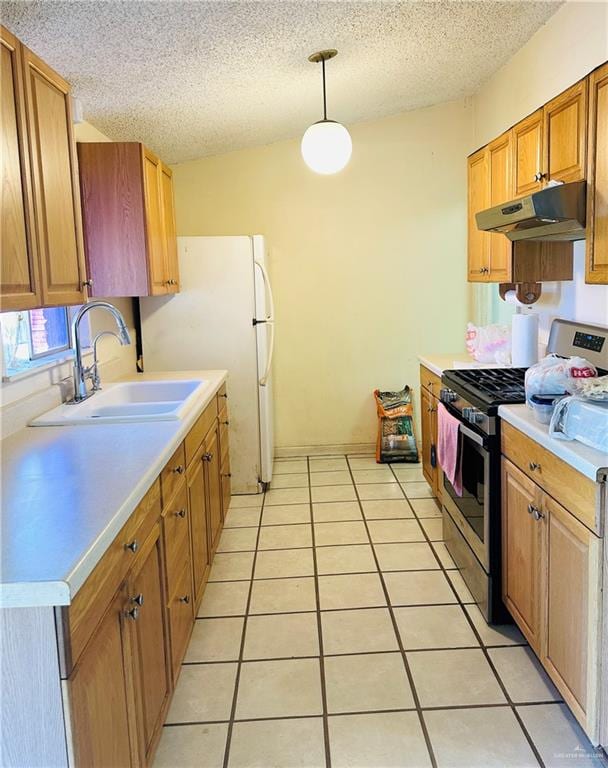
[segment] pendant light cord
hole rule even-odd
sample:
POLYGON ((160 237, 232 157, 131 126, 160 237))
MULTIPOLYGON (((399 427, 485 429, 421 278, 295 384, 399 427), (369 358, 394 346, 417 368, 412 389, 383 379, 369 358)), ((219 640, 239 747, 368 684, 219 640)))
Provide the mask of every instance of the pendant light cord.
POLYGON ((322 67, 323 92, 323 117, 324 121, 327 121, 327 111, 326 88, 325 65, 325 58, 321 59, 322 67))

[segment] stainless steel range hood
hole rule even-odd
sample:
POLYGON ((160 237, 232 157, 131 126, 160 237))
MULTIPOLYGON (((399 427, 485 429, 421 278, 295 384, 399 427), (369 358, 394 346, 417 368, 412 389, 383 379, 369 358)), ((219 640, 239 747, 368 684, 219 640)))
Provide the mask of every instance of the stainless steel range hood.
POLYGON ((585 239, 586 199, 586 181, 579 181, 549 187, 516 200, 483 211, 475 214, 478 230, 503 233, 512 241, 524 240, 547 241, 569 241, 585 239))

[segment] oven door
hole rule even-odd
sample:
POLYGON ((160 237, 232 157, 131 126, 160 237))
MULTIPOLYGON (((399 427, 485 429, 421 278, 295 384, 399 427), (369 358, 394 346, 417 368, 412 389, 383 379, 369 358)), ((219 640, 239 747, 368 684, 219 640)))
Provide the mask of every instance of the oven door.
POLYGON ((462 496, 458 496, 451 483, 444 474, 444 484, 443 505, 471 548, 486 572, 490 574, 490 533, 489 529, 490 505, 489 501, 490 483, 490 451, 487 445, 488 439, 462 424, 460 428, 461 442, 462 496))

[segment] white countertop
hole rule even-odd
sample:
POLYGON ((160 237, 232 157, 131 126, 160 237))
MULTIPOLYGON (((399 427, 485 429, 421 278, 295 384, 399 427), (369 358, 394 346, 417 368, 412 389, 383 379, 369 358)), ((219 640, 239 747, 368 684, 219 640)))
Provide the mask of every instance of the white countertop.
POLYGON ((444 370, 470 368, 501 368, 510 367, 502 364, 490 363, 479 363, 472 359, 470 355, 466 352, 449 354, 433 354, 418 357, 419 362, 438 376, 441 376, 444 370))
POLYGON ((600 482, 608 471, 608 454, 591 448, 577 441, 567 441, 555 439, 549 435, 549 426, 536 421, 530 408, 523 405, 503 405, 499 407, 498 414, 502 419, 521 431, 527 436, 534 440, 555 455, 566 462, 579 472, 595 482, 600 482))
POLYGON ((190 371, 133 375, 126 380, 154 380, 198 377, 207 381, 183 420, 56 427, 27 427, 1 442, 2 502, 2 524, 0 548, 0 607, 55 606, 69 604, 193 424, 227 377, 227 371, 190 371))

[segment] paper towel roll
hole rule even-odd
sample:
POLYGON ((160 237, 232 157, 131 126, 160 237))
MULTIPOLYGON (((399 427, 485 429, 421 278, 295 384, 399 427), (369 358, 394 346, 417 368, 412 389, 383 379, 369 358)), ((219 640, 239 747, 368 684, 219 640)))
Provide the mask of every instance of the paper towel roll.
POLYGON ((533 313, 515 313, 512 318, 512 365, 518 367, 528 367, 534 364, 538 361, 538 315, 533 313))

